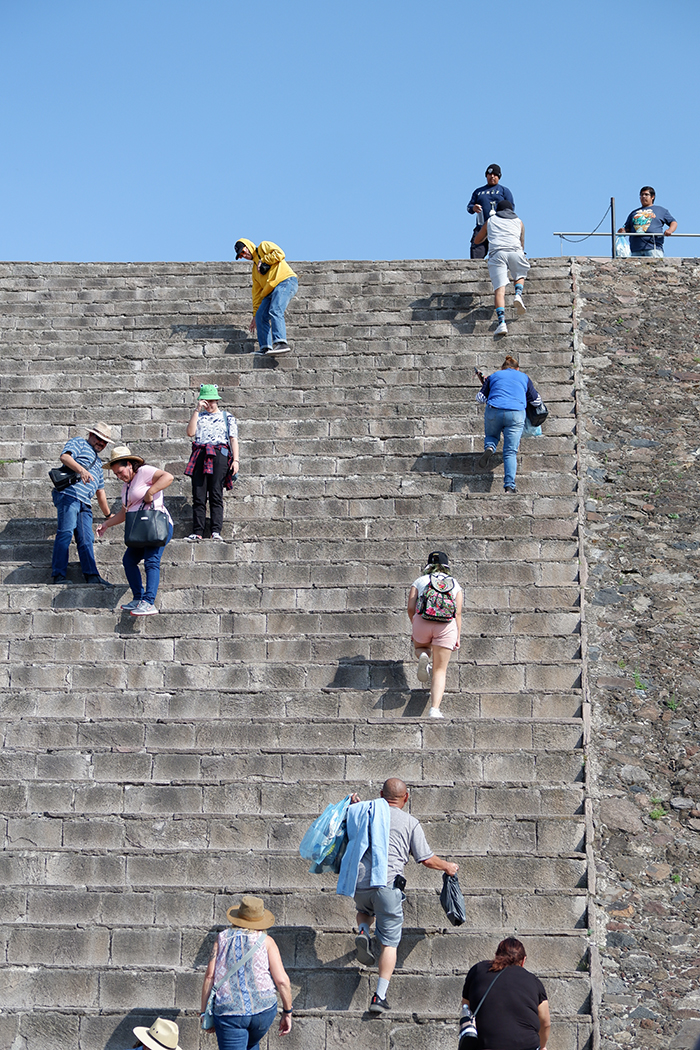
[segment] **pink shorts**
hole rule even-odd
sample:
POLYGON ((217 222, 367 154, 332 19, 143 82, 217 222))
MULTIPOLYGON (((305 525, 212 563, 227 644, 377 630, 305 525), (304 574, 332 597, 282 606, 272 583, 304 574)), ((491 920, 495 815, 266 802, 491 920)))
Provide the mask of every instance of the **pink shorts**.
POLYGON ((412 639, 415 645, 425 647, 434 645, 448 649, 453 651, 458 640, 457 624, 455 619, 443 623, 425 620, 420 613, 415 612, 412 623, 412 639))

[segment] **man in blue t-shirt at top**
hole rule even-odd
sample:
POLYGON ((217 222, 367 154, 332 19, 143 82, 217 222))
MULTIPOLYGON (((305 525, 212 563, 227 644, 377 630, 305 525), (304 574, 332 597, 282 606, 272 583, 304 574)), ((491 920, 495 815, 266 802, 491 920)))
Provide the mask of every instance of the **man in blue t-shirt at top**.
POLYGON ((677 227, 677 222, 666 208, 655 205, 655 189, 650 186, 643 186, 640 192, 641 207, 632 211, 618 233, 649 233, 655 236, 631 236, 630 241, 631 257, 664 257, 663 237, 672 235, 677 227), (664 224, 669 228, 664 231, 664 224))
POLYGON ((508 200, 514 210, 514 200, 511 192, 507 187, 499 185, 501 174, 501 167, 496 164, 490 164, 486 170, 485 176, 487 181, 486 185, 478 188, 474 191, 467 207, 468 213, 477 215, 477 222, 472 235, 470 251, 470 259, 485 259, 488 253, 488 239, 477 245, 474 244, 474 239, 484 223, 488 220, 490 214, 495 211, 497 205, 500 200, 508 200))

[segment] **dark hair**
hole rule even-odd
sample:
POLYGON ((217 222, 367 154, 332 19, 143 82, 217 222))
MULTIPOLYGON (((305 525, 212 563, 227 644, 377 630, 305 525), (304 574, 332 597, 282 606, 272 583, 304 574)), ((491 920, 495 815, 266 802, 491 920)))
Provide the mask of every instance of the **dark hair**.
POLYGON ((510 355, 506 355, 505 359, 501 367, 501 370, 508 369, 519 369, 519 361, 510 355))
POLYGON ((491 962, 489 968, 489 972, 497 972, 502 970, 509 966, 516 965, 520 965, 526 959, 526 953, 523 944, 517 939, 513 937, 508 937, 500 942, 496 951, 495 957, 491 962))
POLYGON ((646 191, 650 193, 654 200, 656 195, 654 188, 650 186, 643 186, 640 191, 640 195, 646 191))
POLYGON ((511 211, 513 210, 513 205, 506 198, 499 200, 496 206, 496 212, 511 211))

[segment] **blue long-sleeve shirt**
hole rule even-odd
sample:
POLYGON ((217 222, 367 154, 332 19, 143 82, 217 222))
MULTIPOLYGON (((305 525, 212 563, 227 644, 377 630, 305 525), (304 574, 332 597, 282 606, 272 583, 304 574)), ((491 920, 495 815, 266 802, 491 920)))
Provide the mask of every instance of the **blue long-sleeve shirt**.
POLYGON ((514 210, 514 200, 511 191, 500 183, 494 186, 485 185, 476 189, 473 193, 466 210, 471 214, 474 214, 474 205, 478 204, 482 207, 483 222, 487 220, 491 212, 492 204, 494 209, 500 200, 508 200, 514 210))
POLYGON ((384 798, 378 798, 365 802, 360 802, 352 805, 347 809, 346 822, 348 843, 341 865, 336 892, 340 895, 354 897, 357 885, 360 862, 371 843, 372 874, 371 886, 386 886, 387 882, 390 821, 390 807, 384 798))
POLYGON ((506 368, 495 372, 486 379, 476 398, 478 403, 486 403, 492 407, 502 409, 525 409, 528 402, 538 406, 542 403, 541 398, 529 377, 524 373, 512 368, 506 368))

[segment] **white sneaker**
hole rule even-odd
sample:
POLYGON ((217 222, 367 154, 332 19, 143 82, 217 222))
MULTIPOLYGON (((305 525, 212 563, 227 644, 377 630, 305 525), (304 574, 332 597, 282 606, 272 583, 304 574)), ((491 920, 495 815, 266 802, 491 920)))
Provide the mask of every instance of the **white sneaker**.
POLYGON ((526 312, 526 307, 523 301, 521 294, 516 294, 514 300, 514 304, 516 308, 518 314, 521 315, 526 312))
POLYGON ((431 707, 429 713, 429 717, 439 719, 445 719, 439 708, 431 707))
POLYGON ((430 682, 430 675, 431 667, 429 654, 425 652, 422 652, 419 658, 417 672, 417 676, 420 683, 427 684, 430 682))
POLYGON ((199 534, 193 533, 187 536, 187 541, 190 542, 196 542, 202 539, 202 536, 199 534))
POLYGON ((221 541, 222 537, 220 533, 218 532, 212 532, 211 535, 211 540, 217 541, 221 541))
POLYGON ((145 616, 158 614, 158 609, 152 604, 142 599, 135 608, 131 610, 131 616, 145 616))
POLYGON ((508 331, 505 321, 502 321, 497 327, 494 333, 494 336, 507 335, 508 331))

